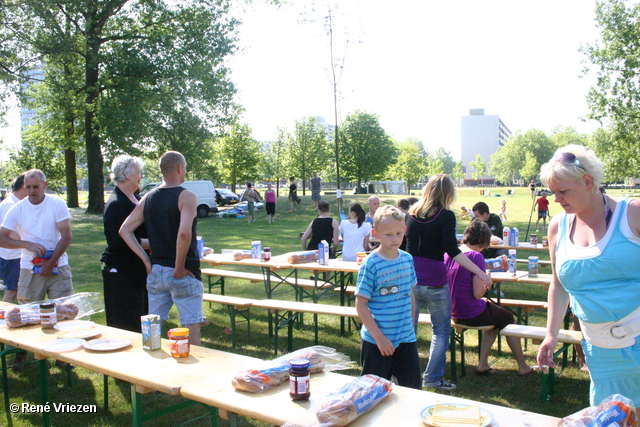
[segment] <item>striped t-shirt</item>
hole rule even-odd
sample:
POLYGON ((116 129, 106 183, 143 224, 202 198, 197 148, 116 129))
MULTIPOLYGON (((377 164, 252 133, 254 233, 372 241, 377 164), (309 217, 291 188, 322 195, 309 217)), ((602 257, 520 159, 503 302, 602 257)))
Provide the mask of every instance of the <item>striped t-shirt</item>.
MULTIPOLYGON (((412 309, 411 288, 417 282, 412 256, 400 249, 397 259, 385 259, 375 251, 364 260, 358 274, 356 295, 369 299, 368 307, 382 333, 391 341, 396 349, 401 343, 416 342, 416 337, 412 322, 412 309)), ((361 339, 373 344, 377 344, 365 326, 361 328, 361 339)))

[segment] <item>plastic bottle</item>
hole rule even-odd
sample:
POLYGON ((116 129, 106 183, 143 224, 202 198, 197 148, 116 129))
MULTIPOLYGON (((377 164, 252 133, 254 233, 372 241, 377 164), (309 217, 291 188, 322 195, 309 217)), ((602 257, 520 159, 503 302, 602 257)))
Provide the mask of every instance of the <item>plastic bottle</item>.
POLYGON ((307 401, 310 397, 310 364, 308 359, 295 359, 290 361, 289 377, 290 383, 290 396, 293 401, 307 401))

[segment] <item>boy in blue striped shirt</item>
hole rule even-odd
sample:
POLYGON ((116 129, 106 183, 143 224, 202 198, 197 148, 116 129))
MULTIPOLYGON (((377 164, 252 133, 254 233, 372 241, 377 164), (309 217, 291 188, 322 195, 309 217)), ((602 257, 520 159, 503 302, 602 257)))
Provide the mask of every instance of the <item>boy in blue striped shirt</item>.
POLYGON ((405 233, 405 218, 401 211, 395 207, 388 205, 377 210, 374 216, 374 226, 381 245, 365 259, 360 268, 357 282, 356 297, 356 310, 364 325, 361 330, 361 356, 362 374, 374 374, 389 380, 394 376, 399 385, 418 389, 422 388, 420 364, 415 333, 412 321, 412 287, 417 281, 412 256, 399 249, 405 233))

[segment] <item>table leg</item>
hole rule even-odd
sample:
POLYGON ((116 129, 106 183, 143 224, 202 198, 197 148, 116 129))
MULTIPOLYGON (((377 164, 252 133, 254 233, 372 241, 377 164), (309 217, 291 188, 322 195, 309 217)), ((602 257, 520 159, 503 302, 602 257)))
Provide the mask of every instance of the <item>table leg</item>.
MULTIPOLYGON (((40 379, 41 395, 41 403, 43 406, 49 404, 48 379, 48 373, 47 358, 39 360, 40 379)), ((44 411, 42 415, 43 421, 43 427, 50 427, 50 415, 48 411, 44 411)))

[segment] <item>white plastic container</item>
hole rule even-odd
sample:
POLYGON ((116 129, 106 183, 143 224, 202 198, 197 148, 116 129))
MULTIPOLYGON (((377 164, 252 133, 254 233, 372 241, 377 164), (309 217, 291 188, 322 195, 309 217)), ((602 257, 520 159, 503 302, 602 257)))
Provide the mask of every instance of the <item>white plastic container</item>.
POLYGON ((516 274, 516 250, 514 249, 509 249, 508 252, 509 256, 508 257, 508 272, 514 275, 516 274))

